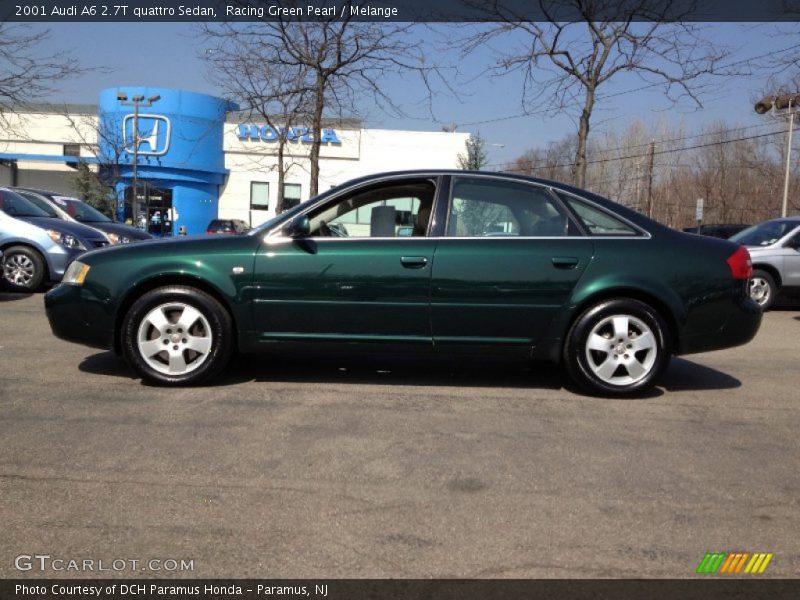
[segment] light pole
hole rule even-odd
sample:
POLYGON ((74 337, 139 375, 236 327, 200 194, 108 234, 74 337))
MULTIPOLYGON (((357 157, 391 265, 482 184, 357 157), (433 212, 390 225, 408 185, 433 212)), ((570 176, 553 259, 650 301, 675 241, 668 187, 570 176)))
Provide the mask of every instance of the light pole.
POLYGON ((758 114, 764 114, 772 110, 774 114, 781 110, 781 114, 788 114, 789 118, 785 173, 781 215, 783 217, 787 217, 789 182, 790 184, 791 155, 794 124, 794 119, 797 109, 800 104, 800 94, 794 95, 768 96, 757 103, 754 108, 758 114))
MULTIPOLYGON (((134 106, 133 131, 133 153, 132 176, 132 216, 135 225, 135 220, 138 214, 138 156, 140 140, 140 136, 138 127, 139 111, 140 106, 150 107, 160 99, 160 95, 156 94, 145 99, 145 95, 136 95, 131 97, 129 102, 127 92, 117 92, 117 101, 123 106, 134 106)), ((125 133, 123 130, 123 144, 124 142, 125 133)), ((149 213, 145 216, 149 220, 149 213)), ((145 211, 149 210, 149 206, 147 206, 145 211)))

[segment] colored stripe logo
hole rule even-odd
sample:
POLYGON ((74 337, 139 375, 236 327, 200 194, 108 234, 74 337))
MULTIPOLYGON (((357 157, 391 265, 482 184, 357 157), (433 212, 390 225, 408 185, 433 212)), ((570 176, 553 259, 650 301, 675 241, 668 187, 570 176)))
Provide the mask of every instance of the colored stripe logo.
POLYGON ((760 574, 764 572, 775 554, 771 553, 753 553, 741 552, 731 553, 717 552, 715 553, 706 553, 696 572, 700 574, 760 574))

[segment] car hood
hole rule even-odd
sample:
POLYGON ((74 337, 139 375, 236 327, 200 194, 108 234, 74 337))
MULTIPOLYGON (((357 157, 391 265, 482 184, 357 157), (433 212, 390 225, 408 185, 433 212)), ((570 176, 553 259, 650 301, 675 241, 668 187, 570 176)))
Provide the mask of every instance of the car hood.
POLYGON ((189 237, 157 238, 134 244, 125 244, 109 246, 84 254, 81 260, 86 262, 112 260, 129 256, 155 258, 172 258, 182 255, 196 257, 200 257, 206 254, 222 253, 244 249, 255 251, 261 242, 245 236, 220 236, 198 235, 189 237))
POLYGON ((59 232, 71 235, 84 240, 92 240, 108 242, 103 233, 91 227, 79 223, 51 217, 19 217, 20 219, 45 229, 52 229, 59 232))
POLYGON ((124 236, 134 240, 144 240, 151 239, 154 237, 143 230, 127 225, 120 223, 102 221, 104 222, 85 222, 83 224, 107 233, 113 233, 119 236, 124 236))

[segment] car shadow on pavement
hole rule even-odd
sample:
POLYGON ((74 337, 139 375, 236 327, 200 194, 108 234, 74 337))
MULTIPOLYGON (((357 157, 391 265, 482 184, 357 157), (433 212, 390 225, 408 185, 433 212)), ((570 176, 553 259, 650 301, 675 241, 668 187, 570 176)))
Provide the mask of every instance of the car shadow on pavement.
POLYGON ((741 387, 741 381, 721 371, 682 358, 674 357, 659 383, 659 387, 669 392, 684 391, 719 390, 732 389, 741 387))
POLYGON ((18 293, 6 292, 0 291, 0 302, 4 302, 20 300, 26 299, 32 295, 31 293, 18 293))
MULTIPOLYGON (((464 387, 484 387, 562 390, 580 395, 586 395, 575 387, 562 368, 547 362, 508 365, 501 363, 486 363, 475 360, 429 359, 424 362, 419 359, 381 359, 376 357, 312 358, 292 359, 267 355, 236 355, 227 368, 207 385, 211 387, 224 387, 250 382, 418 386, 464 387)), ((716 390, 732 389, 742 386, 739 380, 721 371, 682 358, 673 358, 658 387, 637 398, 646 400, 662 396, 665 391, 716 390)), ((122 358, 111 352, 100 352, 84 359, 78 368, 83 372, 98 375, 135 379, 135 375, 122 358)))

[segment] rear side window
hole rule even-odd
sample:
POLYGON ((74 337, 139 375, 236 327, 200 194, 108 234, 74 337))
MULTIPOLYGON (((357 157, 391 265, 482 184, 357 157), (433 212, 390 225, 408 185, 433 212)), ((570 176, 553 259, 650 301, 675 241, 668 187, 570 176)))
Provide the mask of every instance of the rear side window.
POLYGON ((515 236, 538 237, 559 237, 577 234, 568 217, 552 195, 544 188, 525 183, 482 178, 458 177, 454 182, 447 228, 447 237, 506 237, 515 236))
POLYGON ((562 198, 574 212, 590 234, 598 236, 637 236, 641 233, 623 221, 600 209, 580 201, 573 197, 559 194, 562 198))

